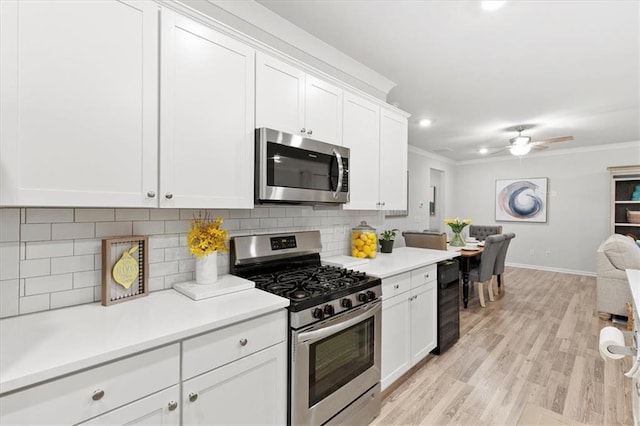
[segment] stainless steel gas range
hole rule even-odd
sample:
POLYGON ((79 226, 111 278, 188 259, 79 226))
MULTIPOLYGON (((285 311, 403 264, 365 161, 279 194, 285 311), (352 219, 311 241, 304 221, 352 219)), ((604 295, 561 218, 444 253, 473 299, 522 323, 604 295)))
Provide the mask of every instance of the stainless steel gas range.
POLYGON ((320 261, 321 241, 319 230, 234 237, 231 241, 231 273, 255 281, 256 287, 289 299, 289 358, 288 423, 294 425, 367 424, 380 413, 381 332, 381 280, 359 272, 331 266, 322 266, 320 261))

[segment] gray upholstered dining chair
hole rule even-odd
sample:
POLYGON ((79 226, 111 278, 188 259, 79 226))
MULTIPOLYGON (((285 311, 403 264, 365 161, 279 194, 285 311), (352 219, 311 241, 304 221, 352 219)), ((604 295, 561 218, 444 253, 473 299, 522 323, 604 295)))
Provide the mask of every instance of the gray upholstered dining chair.
POLYGON ((505 240, 505 235, 492 235, 486 238, 483 252, 481 254, 479 263, 469 271, 469 281, 472 282, 477 283, 479 300, 482 307, 485 307, 484 290, 484 283, 487 283, 487 287, 490 301, 494 301, 492 286, 493 277, 493 273, 497 256, 505 240))
POLYGON ((493 226, 495 225, 469 225, 469 236, 475 238, 480 241, 484 241, 487 237, 491 235, 502 234, 502 225, 493 226))
POLYGON ((408 247, 412 247, 433 249, 442 250, 447 250, 447 233, 428 232, 406 231, 402 233, 405 240, 405 245, 408 247))
POLYGON ((513 238, 515 238, 515 233, 510 232, 510 233, 503 234, 505 239, 497 255, 493 273, 497 280, 497 291, 499 294, 504 284, 504 280, 503 273, 504 275, 506 257, 507 251, 510 243, 513 238))

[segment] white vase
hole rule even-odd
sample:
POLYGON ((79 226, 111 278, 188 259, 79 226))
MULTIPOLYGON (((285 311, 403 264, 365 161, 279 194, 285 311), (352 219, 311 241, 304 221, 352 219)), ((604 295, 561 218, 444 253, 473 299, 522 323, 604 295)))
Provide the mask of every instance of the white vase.
POLYGON ((195 267, 195 280, 196 284, 200 284, 204 285, 216 283, 218 277, 217 268, 217 250, 211 253, 202 257, 197 257, 195 267))

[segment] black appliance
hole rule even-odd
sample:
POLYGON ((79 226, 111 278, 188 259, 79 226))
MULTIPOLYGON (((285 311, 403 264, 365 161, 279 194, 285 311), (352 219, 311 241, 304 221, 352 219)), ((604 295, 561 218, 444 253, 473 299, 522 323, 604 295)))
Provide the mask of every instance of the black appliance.
POLYGON ((289 331, 288 424, 299 425, 367 424, 380 413, 381 337, 381 280, 353 270, 321 265, 320 256, 322 246, 319 231, 242 236, 231 238, 230 273, 255 281, 257 288, 289 299, 289 331))
POLYGON ((459 300, 460 296, 459 291, 459 262, 455 259, 444 261, 437 263, 437 286, 438 290, 437 295, 438 302, 437 317, 437 347, 431 351, 438 356, 446 351, 458 341, 460 333, 459 304, 459 300))

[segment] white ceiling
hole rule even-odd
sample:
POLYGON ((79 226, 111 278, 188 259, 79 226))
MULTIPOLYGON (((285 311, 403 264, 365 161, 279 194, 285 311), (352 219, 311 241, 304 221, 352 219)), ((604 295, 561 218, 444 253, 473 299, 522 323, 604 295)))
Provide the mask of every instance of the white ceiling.
MULTIPOLYGON (((491 13, 482 11, 478 1, 334 0, 330 1, 258 0, 259 3, 313 35, 395 82, 397 86, 390 91, 387 100, 412 114, 409 133, 409 144, 460 161, 481 158, 477 151, 482 146, 504 146, 515 134, 504 129, 520 124, 534 124, 534 128, 523 133, 535 140, 571 135, 576 139, 572 142, 555 144, 546 151, 636 141, 640 140, 640 9, 638 1, 510 1, 501 9, 491 13), (425 116, 435 121, 430 128, 420 128, 416 122, 425 116)), ((637 159, 629 159, 629 163, 640 163, 640 151, 637 159)), ((509 155, 504 151, 495 155, 509 155)))

